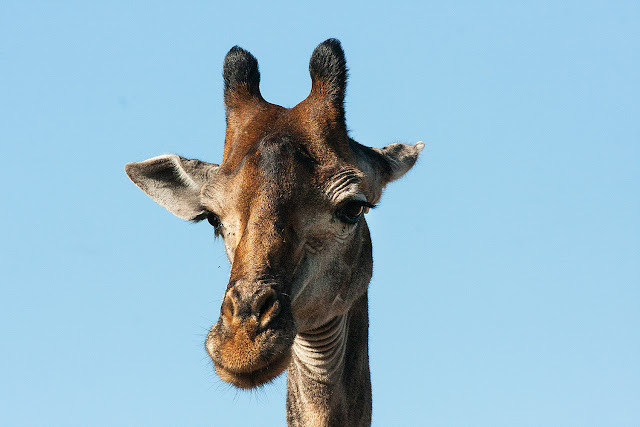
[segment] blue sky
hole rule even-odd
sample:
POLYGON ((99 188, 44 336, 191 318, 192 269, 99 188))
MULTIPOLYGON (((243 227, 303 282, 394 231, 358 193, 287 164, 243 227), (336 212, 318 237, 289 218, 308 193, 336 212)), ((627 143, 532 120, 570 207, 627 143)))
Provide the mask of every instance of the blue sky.
POLYGON ((224 132, 221 67, 225 53, 236 43, 252 52, 260 62, 264 98, 289 108, 307 96, 310 86, 307 65, 313 47, 330 36, 342 40, 350 71, 345 113, 352 136, 363 144, 381 147, 393 141, 428 143, 418 164, 404 179, 389 186, 378 208, 367 214, 374 245, 374 277, 370 286, 370 351, 375 426, 428 425, 441 426, 640 425, 640 147, 640 5, 636 2, 370 2, 366 3, 239 2, 31 2, 7 0, 0 5, 0 152, 3 158, 0 257, 0 425, 284 425, 285 377, 257 392, 238 392, 216 378, 202 342, 217 316, 229 269, 222 245, 208 225, 184 223, 147 199, 124 175, 123 164, 171 152, 212 162, 221 161, 224 132))

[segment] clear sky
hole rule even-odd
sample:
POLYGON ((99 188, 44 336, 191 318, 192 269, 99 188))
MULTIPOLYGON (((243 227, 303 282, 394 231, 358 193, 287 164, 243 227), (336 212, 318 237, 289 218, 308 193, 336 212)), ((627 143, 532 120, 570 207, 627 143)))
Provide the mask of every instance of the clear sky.
POLYGON ((252 52, 260 61, 263 96, 270 101, 290 108, 309 92, 308 58, 316 45, 331 36, 342 40, 351 74, 345 108, 352 137, 364 144, 381 147, 393 141, 428 143, 418 164, 404 179, 389 186, 378 208, 367 215, 374 243, 374 277, 370 286, 370 354, 373 388, 373 421, 376 426, 609 426, 640 425, 640 6, 637 1, 340 2, 56 2, 3 0, 0 4, 0 139, 2 195, 0 253, 0 425, 284 425, 285 377, 256 392, 238 392, 216 378, 202 342, 217 317, 229 270, 221 240, 214 240, 210 225, 184 223, 148 199, 124 174, 124 164, 171 152, 212 162, 221 161, 224 133, 221 68, 225 53, 236 43, 252 52))

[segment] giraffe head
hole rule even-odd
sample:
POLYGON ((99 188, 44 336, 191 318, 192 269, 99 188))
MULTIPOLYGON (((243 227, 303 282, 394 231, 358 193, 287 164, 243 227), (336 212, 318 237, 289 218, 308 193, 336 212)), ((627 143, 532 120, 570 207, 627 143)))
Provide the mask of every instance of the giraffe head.
POLYGON ((242 388, 252 388, 268 382, 285 370, 290 358, 292 343, 297 333, 311 330, 348 311, 354 301, 366 292, 372 269, 371 241, 364 215, 378 200, 385 185, 405 174, 414 164, 424 144, 407 145, 395 143, 382 149, 364 147, 348 137, 343 106, 347 76, 344 53, 338 40, 329 39, 314 49, 309 66, 312 82, 311 94, 290 110, 267 102, 260 95, 258 63, 250 53, 238 47, 231 48, 224 61, 224 98, 227 125, 223 159, 220 165, 191 160, 175 155, 165 155, 125 166, 128 177, 155 201, 180 218, 193 221, 208 220, 222 238, 231 264, 231 271, 218 322, 210 330, 205 345, 220 378, 242 388))

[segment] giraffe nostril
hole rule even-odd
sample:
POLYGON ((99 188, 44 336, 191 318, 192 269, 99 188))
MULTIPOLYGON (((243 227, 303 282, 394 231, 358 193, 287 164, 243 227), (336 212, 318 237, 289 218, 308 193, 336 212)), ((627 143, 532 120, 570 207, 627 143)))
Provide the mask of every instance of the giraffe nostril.
POLYGON ((223 301, 221 312, 223 318, 227 323, 231 323, 233 319, 235 311, 234 306, 235 304, 232 296, 227 296, 223 301))
POLYGON ((256 300, 253 307, 253 312, 257 317, 258 321, 262 327, 266 326, 270 321, 278 312, 278 304, 277 293, 273 289, 269 289, 260 295, 256 300))

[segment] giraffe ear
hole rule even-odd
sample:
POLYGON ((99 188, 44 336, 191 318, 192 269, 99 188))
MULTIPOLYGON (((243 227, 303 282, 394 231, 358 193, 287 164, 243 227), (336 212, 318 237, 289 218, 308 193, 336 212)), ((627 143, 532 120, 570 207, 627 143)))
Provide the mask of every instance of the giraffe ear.
POLYGON ((390 182, 400 178, 413 167, 417 160, 419 154, 426 145, 421 141, 413 145, 398 143, 391 144, 381 149, 377 148, 370 148, 362 145, 353 140, 350 140, 350 147, 356 159, 357 164, 360 169, 366 176, 370 194, 366 195, 370 203, 376 203, 380 198, 383 188, 390 182))
POLYGON ((206 163, 195 159, 191 160, 173 154, 160 156, 141 162, 126 164, 125 170, 130 179, 152 199, 160 205, 175 215, 186 220, 195 220, 202 219, 207 213, 200 200, 200 192, 203 186, 217 171, 218 165, 206 163))

